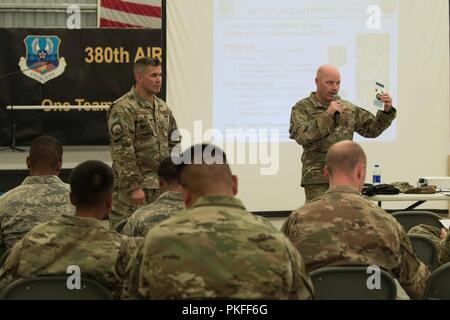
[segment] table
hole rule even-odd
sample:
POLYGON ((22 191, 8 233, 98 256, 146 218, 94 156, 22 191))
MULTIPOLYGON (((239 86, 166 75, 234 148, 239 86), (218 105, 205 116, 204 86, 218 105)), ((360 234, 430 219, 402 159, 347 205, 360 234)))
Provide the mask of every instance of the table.
POLYGON ((405 211, 413 209, 427 201, 450 201, 450 194, 448 193, 421 194, 405 194, 401 193, 396 195, 377 195, 370 197, 366 198, 372 201, 377 201, 379 206, 381 207, 383 201, 415 201, 415 203, 405 209, 405 211))

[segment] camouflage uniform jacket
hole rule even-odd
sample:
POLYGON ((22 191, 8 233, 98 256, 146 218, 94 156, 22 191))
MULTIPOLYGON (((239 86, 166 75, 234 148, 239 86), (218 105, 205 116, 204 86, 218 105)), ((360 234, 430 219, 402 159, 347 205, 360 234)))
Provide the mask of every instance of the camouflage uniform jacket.
POLYGON ((441 240, 439 244, 438 251, 439 249, 439 265, 441 265, 450 262, 450 234, 448 234, 445 239, 441 240))
POLYGON ((20 239, 31 229, 35 226, 44 222, 51 220, 64 213, 74 215, 75 209, 69 199, 70 186, 62 181, 56 176, 30 176, 25 179, 22 184, 3 195, 0 199, 0 244, 7 249, 20 239))
POLYGON ((108 125, 110 137, 110 148, 116 185, 117 189, 129 192, 137 188, 150 189, 159 189, 157 171, 162 160, 170 155, 171 149, 178 144, 178 141, 171 141, 171 135, 177 128, 176 122, 171 111, 164 101, 155 96, 153 104, 138 96, 134 88, 114 102, 108 110, 108 125))
POLYGON ((450 262, 450 234, 448 234, 445 238, 445 239, 440 240, 438 246, 437 245, 438 251, 438 264, 439 266, 447 263, 450 262))
POLYGON ((326 154, 330 146, 337 142, 344 140, 353 140, 353 135, 355 131, 363 137, 371 138, 379 136, 384 130, 388 128, 396 116, 396 111, 393 107, 389 113, 378 111, 375 117, 369 112, 356 106, 348 101, 342 101, 344 105, 338 126, 334 125, 333 115, 329 115, 326 111, 330 104, 322 105, 317 99, 313 91, 310 96, 298 102, 292 109, 289 130, 290 138, 294 140, 303 147, 302 162, 303 166, 302 171, 302 185, 328 183, 328 178, 324 175, 323 170, 326 160, 326 154))
POLYGON ((262 299, 309 299, 314 295, 309 277, 304 271, 304 264, 298 252, 288 239, 267 220, 247 212, 241 201, 232 197, 222 196, 201 197, 192 207, 166 220, 148 232, 144 244, 139 250, 130 274, 132 295, 149 299, 196 299, 201 298, 262 299))
POLYGON ((140 208, 131 215, 121 232, 126 235, 133 236, 145 236, 149 230, 159 223, 180 212, 184 209, 183 194, 180 192, 167 191, 160 196, 157 200, 150 204, 140 208))
POLYGON ((438 250, 438 256, 437 258, 438 266, 440 266, 449 262, 450 262, 450 233, 443 239, 441 239, 441 229, 437 228, 433 226, 429 225, 420 224, 411 228, 408 232, 408 234, 425 236, 433 242, 438 250))
POLYGON ((323 196, 319 197, 293 212, 283 225, 282 230, 289 238, 301 253, 305 261, 307 273, 322 267, 342 265, 376 265, 391 272, 397 279, 411 298, 419 298, 423 295, 429 272, 426 266, 418 260, 407 235, 403 227, 390 215, 370 201, 365 199, 357 190, 347 186, 331 187, 323 196))
POLYGON ((0 272, 0 291, 4 290, 9 284, 18 279, 28 278, 37 275, 68 275, 66 271, 68 266, 75 265, 80 266, 81 276, 103 283, 112 293, 115 298, 119 298, 122 290, 125 269, 131 256, 144 238, 134 238, 121 235, 114 231, 106 229, 98 219, 64 215, 35 227, 22 239, 13 246, 10 254, 0 272))

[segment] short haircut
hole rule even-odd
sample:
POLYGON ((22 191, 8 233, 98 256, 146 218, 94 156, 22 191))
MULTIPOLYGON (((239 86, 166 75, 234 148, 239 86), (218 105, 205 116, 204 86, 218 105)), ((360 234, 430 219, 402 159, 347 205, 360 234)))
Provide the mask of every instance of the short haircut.
POLYGON ((43 135, 33 140, 30 150, 29 154, 29 158, 31 167, 48 168, 56 168, 59 162, 62 161, 63 149, 62 145, 59 140, 51 136, 47 135, 43 135))
POLYGON ((352 141, 346 140, 337 143, 331 146, 327 153, 326 159, 327 163, 328 171, 332 174, 339 172, 345 174, 349 174, 361 163, 366 164, 366 156, 362 147, 358 144, 352 141))
POLYGON ((177 177, 176 166, 173 162, 171 157, 169 156, 162 161, 158 169, 158 176, 165 179, 166 181, 171 182, 177 182, 177 177))
POLYGON ((108 195, 112 193, 114 180, 112 169, 106 164, 100 161, 94 160, 90 160, 80 164, 73 169, 70 176, 69 181, 71 189, 71 195, 75 200, 77 206, 88 206, 100 204, 104 201, 108 195))
POLYGON ((179 163, 176 167, 178 180, 181 185, 192 193, 200 196, 206 192, 217 189, 224 185, 228 186, 232 186, 232 174, 226 158, 226 154, 217 146, 209 144, 197 144, 189 148, 180 156, 179 163))
POLYGON ((146 67, 151 66, 156 67, 161 66, 161 62, 159 59, 146 57, 141 57, 143 58, 139 58, 134 64, 133 70, 134 74, 139 73, 137 72, 142 72, 146 67))

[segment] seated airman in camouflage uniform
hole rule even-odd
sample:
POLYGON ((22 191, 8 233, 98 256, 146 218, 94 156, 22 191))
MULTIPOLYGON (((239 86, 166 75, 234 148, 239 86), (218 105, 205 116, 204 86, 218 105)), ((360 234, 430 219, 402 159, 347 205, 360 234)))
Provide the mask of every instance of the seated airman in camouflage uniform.
POLYGON ((76 208, 75 216, 63 215, 53 220, 35 227, 13 246, 10 254, 0 272, 0 292, 15 280, 27 278, 37 275, 66 275, 68 266, 75 265, 80 268, 81 276, 101 282, 110 290, 115 298, 120 298, 126 268, 130 257, 144 238, 134 238, 119 234, 104 227, 101 221, 107 217, 111 209, 113 181, 113 174, 111 168, 99 161, 87 161, 73 169, 70 179, 70 199, 76 208))
POLYGON ((172 161, 171 157, 168 157, 161 162, 158 171, 159 185, 159 189, 162 194, 157 200, 150 204, 140 208, 127 219, 127 222, 121 231, 121 233, 131 236, 145 236, 149 230, 159 223, 180 212, 184 209, 184 204, 183 199, 182 188, 177 179, 175 165, 172 161))
POLYGON ((314 295, 309 277, 304 271, 303 262, 298 252, 284 235, 267 220, 247 212, 242 202, 234 197, 237 192, 237 177, 232 175, 222 150, 214 146, 198 145, 190 148, 183 155, 183 163, 177 167, 179 181, 183 187, 184 201, 188 209, 166 220, 149 231, 142 246, 139 250, 136 259, 130 266, 130 283, 128 289, 133 297, 152 299, 309 299, 314 295), (195 164, 189 164, 194 152, 198 155, 195 164))
POLYGON ((49 136, 40 136, 33 141, 31 145, 29 155, 25 161, 29 170, 29 176, 18 186, 0 197, 0 245, 5 249, 9 249, 12 245, 23 237, 30 229, 39 224, 53 219, 62 214, 74 215, 75 209, 69 199, 70 187, 58 177, 62 164, 62 160, 63 148, 61 144, 56 138, 49 136))
POLYGON ((438 263, 438 267, 446 263, 450 262, 450 236, 448 232, 445 228, 439 229, 435 227, 421 224, 413 227, 409 230, 408 234, 413 234, 422 235, 427 237, 433 241, 436 246, 438 250, 438 257, 437 259, 438 263))
POLYGON ((422 298, 429 272, 426 266, 418 260, 407 235, 404 229, 396 219, 372 202, 364 198, 360 193, 364 184, 366 173, 366 157, 364 152, 358 144, 350 141, 341 141, 332 146, 327 153, 325 173, 330 179, 330 189, 322 196, 315 199, 293 212, 283 225, 282 230, 300 251, 305 261, 307 273, 322 267, 342 265, 376 265, 391 272, 412 299, 422 298))
POLYGON ((375 117, 370 112, 359 107, 348 101, 342 100, 338 96, 341 81, 340 72, 332 65, 323 65, 318 69, 315 81, 317 88, 317 92, 312 92, 310 96, 299 101, 292 109, 289 129, 290 137, 303 147, 302 162, 303 166, 301 184, 304 188, 307 202, 325 193, 328 188, 328 179, 323 172, 326 154, 331 145, 341 140, 353 140, 354 131, 366 138, 378 137, 384 130, 388 128, 396 116, 396 110, 392 106, 392 98, 386 93, 380 97, 384 104, 384 111, 378 111, 375 117), (335 116, 336 112, 340 115, 338 120, 335 116))

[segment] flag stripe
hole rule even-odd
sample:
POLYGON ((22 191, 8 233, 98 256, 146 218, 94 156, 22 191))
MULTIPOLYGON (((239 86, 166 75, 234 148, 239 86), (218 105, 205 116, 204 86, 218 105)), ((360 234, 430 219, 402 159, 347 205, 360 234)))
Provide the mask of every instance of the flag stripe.
POLYGON ((124 1, 131 2, 139 4, 143 4, 159 7, 163 6, 162 5, 162 0, 121 0, 124 1))
POLYGON ((128 24, 138 26, 149 28, 161 28, 161 19, 156 17, 145 16, 128 13, 121 11, 114 10, 106 8, 102 8, 101 19, 104 19, 124 24, 128 24))
POLYGON ((100 27, 119 28, 142 28, 144 27, 140 26, 124 23, 113 21, 107 19, 101 18, 100 21, 100 27))
POLYGON ((129 2, 125 1, 117 0, 101 0, 101 7, 125 12, 140 15, 161 18, 161 7, 148 5, 129 2))

